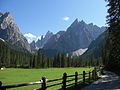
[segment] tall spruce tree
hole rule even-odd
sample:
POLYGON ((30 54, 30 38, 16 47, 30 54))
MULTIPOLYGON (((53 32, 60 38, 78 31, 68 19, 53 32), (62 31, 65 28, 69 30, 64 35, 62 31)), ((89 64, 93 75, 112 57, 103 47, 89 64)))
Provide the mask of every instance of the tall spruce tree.
POLYGON ((107 67, 109 69, 117 72, 120 68, 120 0, 105 0, 109 3, 108 4, 107 6, 109 7, 108 11, 107 22, 109 26, 108 28, 109 32, 109 42, 110 44, 109 53, 110 51, 109 56, 109 61, 107 67))

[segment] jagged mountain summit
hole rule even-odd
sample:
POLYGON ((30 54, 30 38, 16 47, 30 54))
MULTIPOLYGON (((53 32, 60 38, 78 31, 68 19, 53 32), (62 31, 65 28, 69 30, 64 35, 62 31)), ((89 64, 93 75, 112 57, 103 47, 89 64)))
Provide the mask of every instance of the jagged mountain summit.
POLYGON ((54 46, 55 48, 57 44, 56 44, 61 36, 66 32, 64 31, 59 31, 59 32, 52 36, 45 45, 44 47, 46 49, 45 47, 48 46, 48 43, 50 48, 48 49, 54 49, 54 46))
POLYGON ((39 48, 43 48, 44 46, 47 42, 48 40, 49 42, 49 40, 53 35, 53 33, 49 31, 48 31, 45 36, 42 35, 40 40, 39 38, 36 42, 34 41, 31 42, 30 45, 32 52, 35 53, 33 52, 39 49, 39 48))
POLYGON ((48 31, 45 36, 44 38, 42 35, 41 40, 38 39, 37 43, 36 41, 36 46, 39 48, 43 48, 44 46, 47 42, 53 35, 53 33, 49 31, 48 31))
POLYGON ((48 31, 45 36, 42 36, 40 40, 39 38, 37 42, 33 41, 29 46, 29 44, 27 40, 20 31, 18 27, 14 22, 14 20, 12 16, 9 12, 7 12, 4 14, 3 15, 0 11, 0 39, 8 43, 9 43, 15 47, 19 48, 23 48, 31 52, 31 51, 35 52, 40 48, 42 48, 47 55, 49 56, 49 52, 50 53, 52 57, 52 53, 53 55, 53 56, 58 53, 72 53, 77 55, 81 55, 81 53, 84 49, 88 48, 91 42, 97 38, 100 34, 106 30, 106 27, 98 27, 97 25, 93 25, 93 23, 87 24, 82 20, 83 21, 78 21, 78 19, 77 19, 68 27, 66 31, 59 31, 58 33, 54 34, 52 32, 48 31))
POLYGON ((33 40, 30 44, 31 52, 34 53, 38 50, 36 46, 35 40, 34 42, 33 40))
POLYGON ((88 47, 92 41, 96 39, 101 33, 105 31, 106 28, 104 27, 98 27, 97 25, 93 25, 91 22, 91 24, 87 24, 82 20, 83 21, 78 21, 78 19, 76 19, 64 33, 56 40, 55 37, 57 34, 52 36, 49 40, 44 46, 43 48, 47 50, 52 50, 53 52, 53 50, 58 52, 67 53, 75 51, 79 49, 83 49, 88 48, 88 47), (53 38, 55 39, 50 39, 53 38))
POLYGON ((14 20, 11 14, 9 13, 11 12, 7 12, 4 14, 0 13, 0 38, 1 38, 9 43, 14 46, 18 48, 23 48, 29 51, 31 51, 29 44, 27 40, 19 30, 18 26, 14 23, 14 20))

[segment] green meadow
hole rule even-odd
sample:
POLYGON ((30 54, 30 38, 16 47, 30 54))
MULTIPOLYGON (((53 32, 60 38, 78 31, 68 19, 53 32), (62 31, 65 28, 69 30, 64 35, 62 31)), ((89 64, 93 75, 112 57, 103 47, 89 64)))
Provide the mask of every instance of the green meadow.
MULTIPOLYGON (((21 69, 11 68, 7 68, 3 70, 0 70, 0 81, 4 82, 3 83, 3 85, 11 85, 24 83, 35 82, 41 80, 41 77, 44 76, 49 80, 58 79, 56 78, 61 78, 66 71, 67 75, 71 75, 75 74, 76 70, 79 74, 81 73, 82 75, 83 71, 90 71, 94 68, 54 68, 38 69, 21 69)), ((12 89, 14 88, 10 89, 11 90, 31 90, 41 87, 41 84, 36 84, 38 85, 33 85, 21 87, 16 88, 12 89)), ((61 85, 57 86, 56 86, 48 88, 47 90, 56 90, 62 87, 61 86, 61 85)), ((46 85, 54 84, 59 82, 63 82, 62 81, 58 81, 56 82, 49 83, 46 85)))

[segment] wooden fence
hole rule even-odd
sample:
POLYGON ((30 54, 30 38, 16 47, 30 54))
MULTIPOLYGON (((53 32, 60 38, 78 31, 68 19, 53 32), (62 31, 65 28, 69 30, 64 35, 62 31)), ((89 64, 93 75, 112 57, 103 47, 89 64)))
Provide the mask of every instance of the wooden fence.
POLYGON ((82 79, 82 82, 85 83, 87 78, 90 82, 90 80, 94 80, 98 78, 98 73, 100 73, 100 70, 94 69, 94 70, 90 72, 85 72, 84 70, 82 74, 78 74, 78 72, 74 72, 76 73, 73 75, 67 75, 67 73, 64 73, 62 77, 62 78, 52 80, 48 80, 44 77, 42 77, 42 79, 40 81, 36 82, 25 83, 14 85, 12 85, 2 86, 2 82, 0 80, 0 90, 6 90, 6 89, 19 87, 26 86, 30 85, 41 84, 41 87, 37 89, 33 89, 36 90, 46 90, 47 88, 59 85, 61 85, 61 89, 63 90, 67 90, 65 89, 69 86, 73 86, 73 84, 76 88, 78 85, 79 81, 78 80, 82 79), (61 82, 59 83, 54 84, 50 85, 47 86, 48 83, 51 82, 60 81, 61 79, 61 82), (67 84, 68 82, 72 82, 70 81, 74 81, 75 82, 71 84, 67 84), (74 77, 72 79, 68 79, 71 77, 74 77))

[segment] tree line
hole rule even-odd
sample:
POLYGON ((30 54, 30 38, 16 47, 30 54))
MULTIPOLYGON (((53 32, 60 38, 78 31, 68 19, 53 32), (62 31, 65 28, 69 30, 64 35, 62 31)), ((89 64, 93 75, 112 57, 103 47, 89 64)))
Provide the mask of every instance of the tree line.
POLYGON ((24 51, 19 51, 15 49, 14 49, 4 42, 0 41, 0 67, 4 66, 7 67, 22 68, 44 68, 55 67, 59 68, 68 67, 80 67, 93 66, 97 66, 102 65, 102 60, 101 58, 97 59, 93 58, 89 59, 80 57, 78 58, 73 58, 69 55, 63 54, 59 54, 61 53, 57 54, 54 58, 49 58, 42 54, 42 49, 39 49, 37 53, 38 54, 32 54, 23 50, 24 51))
POLYGON ((107 12, 108 12, 107 18, 108 30, 108 35, 106 39, 107 39, 106 42, 105 47, 104 45, 103 58, 103 64, 104 64, 106 69, 109 70, 113 71, 119 74, 120 74, 119 70, 120 68, 120 0, 105 0, 108 4, 107 3, 108 8, 107 12))

